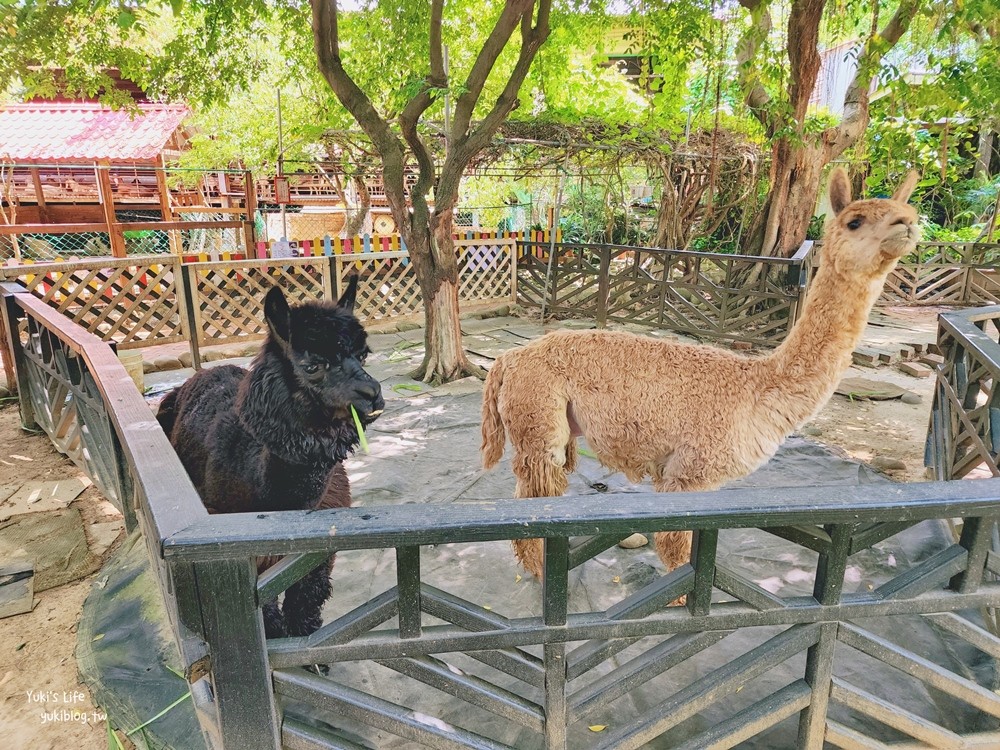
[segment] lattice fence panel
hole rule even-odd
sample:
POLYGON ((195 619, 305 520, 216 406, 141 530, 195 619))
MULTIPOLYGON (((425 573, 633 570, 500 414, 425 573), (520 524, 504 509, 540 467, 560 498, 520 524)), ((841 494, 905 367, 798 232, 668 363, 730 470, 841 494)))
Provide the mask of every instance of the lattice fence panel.
POLYGON ((512 294, 512 279, 515 259, 516 245, 513 240, 456 240, 459 266, 459 300, 466 301, 493 300, 510 298, 512 294))
POLYGON ((665 327, 680 331, 720 338, 741 338, 765 342, 781 340, 785 335, 799 297, 797 285, 789 282, 789 265, 762 261, 749 266, 746 261, 724 256, 683 254, 664 250, 633 249, 612 259, 607 319, 665 327))
POLYGON ((1000 314, 988 307, 984 313, 973 316, 975 326, 950 316, 940 322, 938 345, 945 359, 939 369, 928 442, 928 462, 935 466, 940 479, 960 479, 966 477, 1000 476, 1000 344, 1000 314))
POLYGON ((405 253, 362 253, 362 254, 335 256, 340 267, 338 275, 342 282, 348 274, 357 273, 359 277, 355 310, 355 314, 363 321, 377 320, 397 315, 413 314, 423 310, 423 300, 412 264, 405 253))
POLYGON ((16 280, 48 304, 103 340, 116 342, 120 348, 125 349, 182 341, 186 338, 178 289, 178 260, 173 258, 130 258, 81 261, 64 264, 35 264, 24 266, 0 268, 0 279, 16 280))
POLYGON ((34 417, 59 450, 90 476, 106 498, 122 511, 124 494, 116 468, 115 445, 112 426, 96 383, 79 354, 69 349, 57 336, 34 320, 25 318, 21 324, 21 338, 25 342, 26 378, 34 417))
POLYGON ((324 260, 301 259, 280 262, 268 261, 248 261, 190 264, 186 269, 193 281, 192 293, 196 328, 200 345, 215 343, 233 337, 262 337, 267 331, 263 311, 264 296, 271 286, 281 286, 291 303, 332 298, 332 283, 329 264, 324 260))

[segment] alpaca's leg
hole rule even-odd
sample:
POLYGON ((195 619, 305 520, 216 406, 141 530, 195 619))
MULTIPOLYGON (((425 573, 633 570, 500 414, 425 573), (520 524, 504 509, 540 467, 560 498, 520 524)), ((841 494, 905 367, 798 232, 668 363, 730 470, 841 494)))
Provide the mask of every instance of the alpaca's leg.
MULTIPOLYGON (((542 463, 520 473, 515 469, 517 479, 515 497, 522 498, 562 496, 568 485, 567 474, 562 468, 542 463)), ((544 563, 544 541, 540 538, 511 540, 516 557, 525 569, 541 580, 544 563)))
POLYGON ((302 579, 293 585, 286 591, 282 609, 288 636, 306 636, 318 630, 322 624, 321 609, 331 593, 330 575, 334 560, 332 555, 327 563, 319 566, 302 579))
MULTIPOLYGON (((516 478, 515 498, 554 497, 563 495, 568 485, 567 473, 564 467, 554 463, 550 452, 526 454, 521 445, 516 444, 516 452, 512 467, 516 478)), ((543 539, 514 539, 512 543, 516 557, 525 568, 537 578, 541 578, 543 574, 544 556, 544 546, 543 539)))
MULTIPOLYGON (((656 551, 669 572, 689 562, 692 543, 692 535, 690 531, 667 531, 655 533, 654 540, 656 551)), ((656 492, 673 492, 696 491, 700 488, 693 482, 675 477, 654 477, 653 485, 656 492)))
MULTIPOLYGON (((701 464, 695 451, 680 451, 675 453, 672 458, 653 478, 654 489, 658 492, 692 492, 716 489, 719 483, 698 475, 697 470, 701 464)), ((692 543, 692 533, 688 531, 667 531, 654 533, 654 542, 657 553, 668 572, 690 562, 692 543)), ((684 604, 687 597, 681 597, 673 604, 684 604)))

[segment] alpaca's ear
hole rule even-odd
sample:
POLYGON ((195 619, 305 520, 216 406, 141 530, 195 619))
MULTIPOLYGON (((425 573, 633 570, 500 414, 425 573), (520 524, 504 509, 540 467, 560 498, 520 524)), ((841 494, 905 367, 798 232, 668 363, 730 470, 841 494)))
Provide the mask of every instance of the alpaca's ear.
POLYGON ((358 274, 353 274, 348 279, 347 287, 337 303, 339 307, 353 314, 359 277, 358 274))
POLYGON ((267 292, 264 303, 265 318, 272 334, 279 342, 286 344, 290 341, 290 309, 283 293, 279 287, 274 286, 267 292))
POLYGON ((851 203, 851 188, 847 172, 842 167, 837 167, 832 171, 829 182, 829 197, 831 205, 835 215, 839 215, 847 205, 851 203))
POLYGON ((892 196, 893 200, 903 203, 908 201, 919 179, 919 173, 915 170, 911 170, 892 196))

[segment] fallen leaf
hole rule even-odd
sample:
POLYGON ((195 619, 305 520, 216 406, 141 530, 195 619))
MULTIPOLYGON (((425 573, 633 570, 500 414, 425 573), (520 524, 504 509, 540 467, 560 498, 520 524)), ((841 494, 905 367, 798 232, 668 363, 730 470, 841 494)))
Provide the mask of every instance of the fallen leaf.
POLYGON ((592 725, 587 728, 593 732, 600 732, 606 729, 608 725, 592 725))
POLYGON ((522 579, 522 577, 520 574, 516 574, 515 581, 515 583, 519 583, 522 579))
POLYGON ((34 460, 29 457, 24 456, 15 454, 10 454, 9 457, 14 459, 29 462, 34 460))
POLYGON ((613 576, 612 582, 617 584, 621 582, 620 576, 615 576, 614 578, 613 576))
POLYGON ((487 610, 491 610, 493 608, 489 605, 483 605, 483 609, 487 610))
POLYGON ((93 638, 91 642, 96 642, 104 638, 106 634, 99 634, 93 638))

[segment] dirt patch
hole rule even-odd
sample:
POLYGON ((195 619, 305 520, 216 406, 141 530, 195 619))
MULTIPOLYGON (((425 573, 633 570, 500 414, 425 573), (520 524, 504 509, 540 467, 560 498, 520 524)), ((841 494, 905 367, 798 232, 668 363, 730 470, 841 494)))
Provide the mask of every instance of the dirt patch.
MULTIPOLYGON (((79 680, 75 655, 76 633, 83 602, 90 591, 94 575, 36 593, 34 611, 0 620, 0 713, 3 717, 5 747, 39 750, 86 750, 108 747, 104 714, 94 705, 88 690, 79 680)), ((0 487, 20 485, 29 480, 47 481, 83 475, 69 459, 57 453, 45 434, 22 431, 17 406, 8 404, 0 410, 0 487)), ((92 485, 72 502, 69 509, 81 515, 83 530, 89 530, 92 524, 114 523, 122 518, 92 485)), ((88 536, 87 542, 102 550, 95 556, 93 568, 98 568, 115 547, 88 536)))
POLYGON ((906 403, 900 399, 874 400, 834 395, 827 404, 800 432, 811 439, 843 449, 850 457, 873 465, 895 480, 905 482, 920 482, 929 480, 924 465, 924 445, 928 427, 935 378, 917 378, 905 375, 893 367, 884 367, 874 371, 852 368, 844 377, 863 377, 893 383, 920 396, 920 402, 915 404, 906 403))

